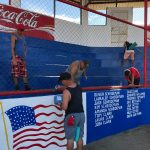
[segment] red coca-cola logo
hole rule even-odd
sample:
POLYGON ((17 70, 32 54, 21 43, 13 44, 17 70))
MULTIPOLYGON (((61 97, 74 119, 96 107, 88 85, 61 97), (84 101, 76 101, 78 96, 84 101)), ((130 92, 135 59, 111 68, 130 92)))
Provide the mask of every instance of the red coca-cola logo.
POLYGON ((3 9, 6 8, 2 5, 0 5, 0 17, 6 20, 7 21, 15 22, 17 24, 24 24, 22 25, 27 26, 32 28, 36 28, 38 25, 38 23, 37 18, 41 15, 38 15, 38 14, 26 11, 23 11, 18 13, 13 11, 3 9))
POLYGON ((43 39, 54 40, 54 34, 53 36, 54 26, 54 18, 52 17, 43 15, 28 11, 18 8, 6 5, 0 4, 0 31, 5 32, 14 32, 15 27, 16 29, 16 24, 22 24, 25 28, 26 29, 24 33, 26 36, 42 38, 43 39))

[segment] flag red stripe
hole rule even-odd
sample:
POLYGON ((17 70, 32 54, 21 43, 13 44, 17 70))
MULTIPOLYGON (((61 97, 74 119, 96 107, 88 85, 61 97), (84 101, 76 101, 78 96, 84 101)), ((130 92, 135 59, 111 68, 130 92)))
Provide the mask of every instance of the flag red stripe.
POLYGON ((59 134, 64 133, 64 130, 57 132, 56 131, 52 131, 47 133, 44 133, 32 134, 25 135, 20 137, 15 140, 14 139, 14 143, 23 138, 31 136, 38 136, 45 135, 49 135, 54 133, 55 134, 59 134))
POLYGON ((56 126, 48 128, 44 127, 41 127, 37 129, 33 128, 23 130, 13 135, 13 138, 15 138, 19 135, 26 132, 35 131, 39 131, 44 129, 49 130, 53 128, 55 129, 59 129, 64 128, 64 126, 54 127, 56 126))
POLYGON ((35 114, 35 118, 36 118, 42 115, 49 116, 53 114, 54 114, 59 117, 62 117, 64 115, 62 114, 58 114, 54 112, 48 114, 46 113, 40 113, 36 115, 35 114))
POLYGON ((14 148, 20 144, 21 144, 25 142, 36 141, 42 141, 47 142, 52 139, 54 138, 60 140, 60 141, 65 140, 65 137, 59 138, 61 137, 53 136, 47 139, 38 138, 36 139, 29 139, 23 140, 13 145, 13 149, 14 148))
POLYGON ((60 124, 64 123, 64 120, 63 120, 60 122, 59 122, 55 120, 51 122, 40 122, 42 123, 37 122, 36 125, 40 126, 44 124, 50 124, 55 123, 60 124))
POLYGON ((41 105, 38 105, 32 108, 35 108, 33 109, 43 108, 54 107, 59 110, 63 110, 58 106, 54 105, 45 105, 39 104, 41 105))
POLYGON ((49 147, 47 146, 51 145, 56 145, 60 147, 65 147, 66 145, 67 144, 61 145, 59 145, 59 144, 55 142, 52 142, 44 146, 40 144, 33 144, 29 146, 25 147, 24 145, 24 147, 20 147, 15 150, 19 150, 30 149, 31 147, 35 147, 35 146, 43 148, 49 147))

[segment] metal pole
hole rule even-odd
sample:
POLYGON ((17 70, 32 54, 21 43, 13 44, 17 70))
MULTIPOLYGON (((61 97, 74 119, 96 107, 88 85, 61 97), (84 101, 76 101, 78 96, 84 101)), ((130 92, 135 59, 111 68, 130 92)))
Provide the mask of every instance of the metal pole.
POLYGON ((11 0, 9 0, 9 5, 11 5, 11 0))
POLYGON ((116 8, 118 4, 117 1, 117 0, 116 1, 116 8))
POLYGON ((144 0, 144 86, 146 89, 147 85, 147 20, 148 16, 147 18, 148 5, 148 1, 146 0, 144 0))
POLYGON ((144 27, 139 25, 134 24, 130 22, 116 17, 102 13, 94 10, 80 5, 66 0, 56 0, 66 4, 71 5, 78 8, 91 12, 97 14, 108 18, 111 19, 119 21, 123 23, 127 23, 125 24, 131 25, 135 27, 139 27, 138 28, 144 29, 144 27))
MULTIPOLYGON (((4 125, 4 129, 6 138, 6 142, 8 150, 10 150, 9 141, 8 133, 7 129, 6 122, 4 114, 3 105, 2 107, 2 102, 0 102, 0 108, 2 112, 2 118, 4 125)), ((1 144, 1 146, 2 146, 2 145, 1 144)))

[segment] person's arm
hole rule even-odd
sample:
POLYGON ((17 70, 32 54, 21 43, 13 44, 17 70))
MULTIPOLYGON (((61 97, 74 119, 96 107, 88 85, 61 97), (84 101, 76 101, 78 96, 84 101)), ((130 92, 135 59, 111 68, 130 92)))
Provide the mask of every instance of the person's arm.
POLYGON ((25 40, 24 43, 25 41, 24 46, 24 55, 26 58, 27 50, 27 45, 25 40))
POLYGON ((131 85, 134 85, 135 73, 135 69, 133 68, 131 68, 131 85))
POLYGON ((61 107, 63 110, 67 110, 69 102, 71 98, 70 92, 68 90, 64 90, 63 93, 63 99, 61 107))
POLYGON ((12 33, 11 40, 11 50, 13 63, 16 65, 15 51, 15 44, 16 38, 12 33))
POLYGON ((126 81, 127 80, 130 85, 131 83, 131 79, 128 77, 126 77, 126 81))
POLYGON ((132 79, 131 84, 134 85, 134 77, 135 79, 134 75, 132 75, 132 79))
POLYGON ((126 48, 126 43, 124 43, 123 47, 126 48))
POLYGON ((87 81, 86 69, 88 68, 86 68, 83 70, 83 74, 82 74, 85 78, 87 81))
POLYGON ((79 64, 80 63, 76 62, 72 64, 70 69, 70 73, 73 80, 74 78, 74 77, 77 73, 79 68, 79 64))

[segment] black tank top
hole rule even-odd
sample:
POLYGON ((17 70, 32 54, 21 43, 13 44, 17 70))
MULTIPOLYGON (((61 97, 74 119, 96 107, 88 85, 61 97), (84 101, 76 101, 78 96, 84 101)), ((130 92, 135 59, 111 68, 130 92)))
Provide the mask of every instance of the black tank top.
POLYGON ((70 87, 66 88, 70 93, 71 94, 71 98, 69 102, 68 107, 65 113, 67 115, 71 113, 77 113, 84 112, 83 108, 82 99, 82 92, 79 86, 77 86, 73 88, 70 87))

